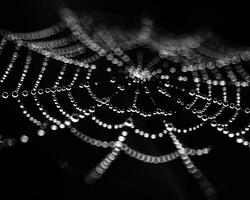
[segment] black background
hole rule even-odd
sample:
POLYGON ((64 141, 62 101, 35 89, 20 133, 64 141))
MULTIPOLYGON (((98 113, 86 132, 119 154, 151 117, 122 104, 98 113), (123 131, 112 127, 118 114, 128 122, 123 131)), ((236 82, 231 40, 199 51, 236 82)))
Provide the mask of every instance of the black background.
MULTIPOLYGON (((113 164, 111 168, 97 184, 93 186, 86 185, 83 179, 84 175, 109 152, 88 146, 73 138, 68 138, 67 133, 60 133, 37 139, 26 145, 19 145, 13 148, 3 149, 0 153, 0 199, 19 199, 23 198, 38 199, 70 199, 74 200, 83 199, 176 199, 184 200, 189 199, 202 199, 199 188, 191 177, 187 173, 179 160, 163 165, 152 165, 138 162, 124 155, 120 156, 113 164), (67 168, 62 168, 63 164, 68 163, 67 168)), ((176 34, 190 33, 203 26, 208 26, 218 35, 229 44, 238 46, 245 45, 250 45, 249 13, 246 6, 241 4, 229 4, 221 5, 209 3, 190 4, 179 1, 174 4, 166 1, 149 1, 140 3, 136 1, 103 1, 99 2, 95 0, 87 1, 68 1, 64 2, 75 10, 98 10, 112 13, 117 19, 118 23, 125 23, 116 16, 127 15, 137 17, 148 15, 152 17, 158 26, 176 34)), ((249 149, 237 144, 215 131, 204 131, 214 149, 211 154, 194 160, 211 181, 218 192, 218 199, 249 199, 249 186, 250 174, 249 149)), ((47 0, 39 1, 25 0, 27 1, 1 1, 0 14, 0 28, 16 31, 30 31, 44 28, 55 23, 59 20, 56 9, 60 2, 47 0)), ((3 130, 8 130, 8 126, 15 130, 27 130, 22 120, 16 122, 12 116, 19 114, 12 109, 3 111, 1 118, 3 130), (7 123, 4 114, 9 117, 7 123)), ((197 140, 203 137, 192 137, 197 140)), ((141 141, 143 146, 145 141, 141 141)))

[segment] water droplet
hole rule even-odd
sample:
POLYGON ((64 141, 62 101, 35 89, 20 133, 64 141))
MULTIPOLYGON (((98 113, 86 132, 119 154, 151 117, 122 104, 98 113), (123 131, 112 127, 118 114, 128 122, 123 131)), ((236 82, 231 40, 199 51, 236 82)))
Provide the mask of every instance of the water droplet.
POLYGON ((190 90, 189 94, 191 95, 189 96, 194 96, 195 94, 195 90, 193 88, 192 90, 190 90))
POLYGON ((22 94, 24 97, 28 96, 28 91, 26 90, 25 89, 22 93, 22 94))
POLYGON ((2 94, 2 98, 6 99, 6 98, 10 97, 9 96, 8 92, 3 92, 2 94))
POLYGON ((111 72, 112 69, 109 67, 107 67, 106 70, 107 72, 111 72))
POLYGON ((70 118, 72 122, 76 123, 79 122, 79 115, 75 113, 73 114, 72 114, 71 118, 70 118))
POLYGON ((44 136, 45 134, 45 130, 41 129, 40 128, 37 132, 37 135, 40 136, 44 136))
POLYGON ((15 98, 17 98, 19 95, 17 91, 13 91, 12 93, 12 97, 15 98))
POLYGON ((52 126, 51 124, 51 130, 55 131, 55 129, 56 131, 58 127, 56 126, 58 125, 53 124, 52 126))
POLYGON ((214 127, 218 126, 217 125, 217 121, 216 120, 212 120, 211 122, 211 126, 214 127))
POLYGON ((40 88, 39 90, 38 88, 38 94, 41 95, 42 95, 44 91, 42 91, 44 90, 40 88))
POLYGON ((20 141, 23 143, 27 143, 29 141, 29 137, 25 135, 23 135, 20 137, 20 141))

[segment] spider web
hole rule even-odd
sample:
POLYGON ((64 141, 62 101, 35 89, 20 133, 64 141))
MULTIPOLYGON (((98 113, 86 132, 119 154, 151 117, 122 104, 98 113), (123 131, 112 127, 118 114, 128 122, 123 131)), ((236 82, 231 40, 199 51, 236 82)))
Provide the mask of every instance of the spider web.
MULTIPOLYGON (((197 180, 202 190, 208 199, 216 198, 216 192, 211 184, 190 158, 196 155, 201 156, 210 152, 210 147, 195 149, 191 148, 180 141, 190 132, 197 132, 205 126, 215 127, 220 132, 242 144, 249 147, 249 143, 245 133, 249 131, 250 124, 242 120, 250 113, 250 109, 241 105, 242 90, 248 87, 250 77, 246 68, 249 58, 249 52, 243 49, 218 52, 211 47, 210 40, 211 34, 206 34, 177 38, 170 35, 166 37, 154 31, 153 22, 147 18, 142 21, 140 29, 132 31, 105 25, 96 26, 93 17, 86 15, 79 19, 70 9, 63 9, 60 14, 63 21, 44 30, 28 33, 15 33, 1 30, 2 38, 0 46, 1 62, 6 68, 1 70, 0 86, 3 92, 1 101, 4 108, 6 102, 13 101, 18 104, 19 109, 28 120, 37 126, 37 136, 44 136, 47 132, 65 129, 84 142, 100 148, 107 148, 112 150, 84 177, 87 183, 92 184, 102 176, 117 157, 122 152, 139 161, 155 164, 161 164, 180 158, 190 174, 197 180), (164 147, 163 152, 172 152, 166 154, 156 153, 155 155, 146 149, 141 149, 134 143, 148 140, 164 147), (235 124, 240 124, 243 128, 234 131, 235 124)), ((13 146, 18 142, 27 143, 31 136, 27 135, 21 135, 15 138, 1 135, 0 140, 0 148, 13 146)))

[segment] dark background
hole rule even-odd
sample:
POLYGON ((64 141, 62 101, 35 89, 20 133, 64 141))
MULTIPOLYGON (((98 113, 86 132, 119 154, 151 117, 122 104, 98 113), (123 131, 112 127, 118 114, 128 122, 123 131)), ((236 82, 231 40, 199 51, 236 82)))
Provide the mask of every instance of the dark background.
MULTIPOLYGON (((175 161, 162 165, 152 165, 139 162, 123 154, 118 158, 100 181, 94 186, 86 185, 82 177, 109 152, 86 145, 60 130, 57 135, 53 134, 45 137, 35 139, 29 144, 1 150, 0 155, 0 199, 59 199, 63 200, 94 199, 159 199, 164 198, 173 200, 202 199, 199 189, 192 177, 186 172, 180 160, 175 161)), ((190 4, 179 1, 174 4, 166 1, 149 1, 141 3, 133 1, 103 1, 99 2, 95 0, 87 1, 68 1, 64 2, 75 10, 98 10, 110 13, 117 17, 118 23, 127 23, 126 18, 119 21, 121 15, 129 15, 135 18, 147 15, 151 16, 159 27, 178 34, 185 33, 190 33, 203 26, 209 27, 227 43, 234 46, 250 45, 249 13, 245 5, 226 4, 222 5, 208 3, 190 4)), ((210 155, 193 159, 207 176, 218 192, 218 199, 249 199, 249 192, 248 183, 250 175, 249 149, 235 143, 214 130, 206 129, 200 133, 208 138, 209 143, 215 148, 210 155)), ((0 28, 16 31, 31 31, 44 28, 55 23, 59 20, 56 11, 60 2, 47 0, 39 1, 26 0, 26 1, 9 0, 1 2, 0 13, 0 28)), ((11 108, 3 110, 1 118, 3 129, 7 131, 10 126, 11 130, 36 131, 34 127, 26 125, 22 120, 18 121, 14 120, 18 112, 11 108), (9 117, 6 122, 5 116, 9 117)), ((203 136, 191 137, 197 141, 202 140, 203 136)), ((142 140, 140 144, 147 146, 147 141, 142 140)))

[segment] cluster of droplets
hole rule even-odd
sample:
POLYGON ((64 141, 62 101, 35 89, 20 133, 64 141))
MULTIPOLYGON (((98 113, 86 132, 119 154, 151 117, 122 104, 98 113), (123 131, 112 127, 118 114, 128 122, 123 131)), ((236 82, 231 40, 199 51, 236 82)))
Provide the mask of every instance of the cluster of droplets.
MULTIPOLYGON (((0 55, 7 41, 13 41, 16 46, 12 57, 8 66, 0 80, 0 84, 4 83, 11 71, 18 57, 18 52, 22 46, 29 49, 21 76, 14 91, 9 95, 7 91, 2 92, 2 98, 6 99, 10 96, 16 99, 22 112, 27 119, 38 127, 37 136, 45 136, 48 130, 53 131, 68 128, 70 132, 84 142, 97 147, 108 148, 112 149, 86 177, 86 182, 90 183, 100 178, 106 171, 122 150, 128 155, 140 161, 157 164, 165 163, 180 157, 187 169, 199 182, 205 194, 209 196, 214 192, 212 187, 198 168, 193 163, 189 156, 206 154, 211 150, 207 148, 197 150, 186 148, 174 134, 193 132, 201 128, 206 122, 230 138, 235 138, 237 142, 250 147, 249 143, 243 135, 250 130, 250 123, 240 130, 231 132, 228 127, 234 122, 241 112, 249 115, 250 109, 241 107, 241 96, 242 88, 248 86, 250 81, 249 75, 242 65, 237 65, 234 70, 230 63, 238 64, 239 59, 234 58, 226 59, 218 59, 213 62, 201 59, 201 63, 190 63, 190 51, 183 49, 174 48, 171 50, 155 42, 150 43, 153 25, 151 21, 145 21, 137 40, 121 47, 113 35, 105 28, 92 38, 85 31, 73 13, 68 9, 64 9, 61 14, 66 26, 71 30, 71 35, 64 38, 47 41, 29 41, 53 36, 64 29, 57 26, 51 27, 39 32, 27 34, 7 34, 0 42, 0 55), (154 81, 155 91, 164 96, 173 100, 185 110, 191 111, 201 122, 196 125, 183 128, 174 126, 172 122, 163 121, 164 129, 158 133, 149 133, 136 127, 132 118, 137 114, 142 117, 150 118, 156 116, 169 117, 177 112, 161 109, 154 98, 152 88, 145 86, 154 81), (162 138, 165 134, 169 136, 178 151, 165 155, 155 156, 144 154, 130 147, 125 143, 129 132, 133 132, 138 135, 150 139, 162 138), (93 81, 92 73, 100 68, 93 63, 103 57, 112 65, 106 68, 107 73, 113 73, 118 66, 121 72, 117 77, 113 77, 108 81, 118 89, 111 95, 107 97, 99 97, 92 88, 92 83, 96 86, 100 85, 98 81, 93 81), (100 127, 108 129, 122 130, 116 141, 102 141, 89 136, 78 130, 74 125, 88 117, 100 127), (43 55, 43 61, 39 74, 31 91, 25 90, 20 91, 31 64, 33 51, 43 55), (61 62, 62 66, 53 87, 41 88, 41 80, 46 77, 46 72, 50 59, 61 62), (95 110, 104 107, 118 114, 132 116, 121 123, 115 124, 106 122, 98 117, 95 110), (146 48, 156 51, 157 56, 145 64, 143 58, 143 53, 138 53, 136 65, 124 49, 130 50, 143 44, 147 44, 146 48), (133 103, 127 108, 121 108, 113 104, 111 100, 118 94, 126 94, 127 89, 135 86, 133 103), (83 109, 74 97, 71 90, 85 89, 94 102, 89 108, 83 109), (58 118, 48 111, 39 99, 41 95, 51 95, 55 107, 63 118, 58 118), (149 98, 156 109, 152 112, 146 112, 138 106, 138 96, 142 94, 142 90, 149 98), (35 103, 36 108, 41 114, 42 118, 34 117, 22 101, 22 97, 30 97, 35 103), (70 113, 61 105, 57 95, 67 93, 66 97, 69 98, 72 109, 70 113), (72 66, 76 68, 71 80, 67 85, 61 85, 61 81, 67 72, 67 68, 72 66), (235 111, 227 122, 218 122, 217 118, 222 115, 226 108, 235 111), (228 103, 228 85, 234 85, 236 93, 235 103, 228 103), (172 79, 182 84, 189 81, 195 84, 195 89, 188 90, 175 83, 171 84, 172 79), (181 70, 175 65, 157 67, 160 62, 168 59, 181 65, 181 70), (85 53, 88 48, 95 54, 82 60, 75 57, 85 53), (220 86, 223 99, 217 99, 213 91, 214 86, 220 86), (192 102, 186 102, 176 94, 170 91, 180 92, 192 98, 192 102), (206 114, 208 110, 213 104, 221 107, 213 114, 206 114), (78 80, 82 71, 86 72, 85 80, 78 84, 78 80), (205 105, 201 108, 195 108, 199 101, 205 101, 205 105), (207 94, 202 94, 202 85, 207 86, 207 94), (127 83, 123 84, 118 83, 121 75, 127 83), (226 75, 221 73, 222 66, 225 70, 226 75), (177 59, 177 58, 183 56, 188 60, 177 59), (142 86, 143 90, 138 89, 138 85, 142 86), (97 42, 102 40, 103 46, 97 42), (241 82, 238 77, 243 78, 241 82)), ((13 146, 17 140, 12 138, 4 138, 0 136, 0 146, 13 146)), ((22 135, 18 140, 23 143, 27 143, 31 138, 27 135, 22 135)), ((241 57, 246 60, 250 59, 249 52, 243 52, 241 57)))

